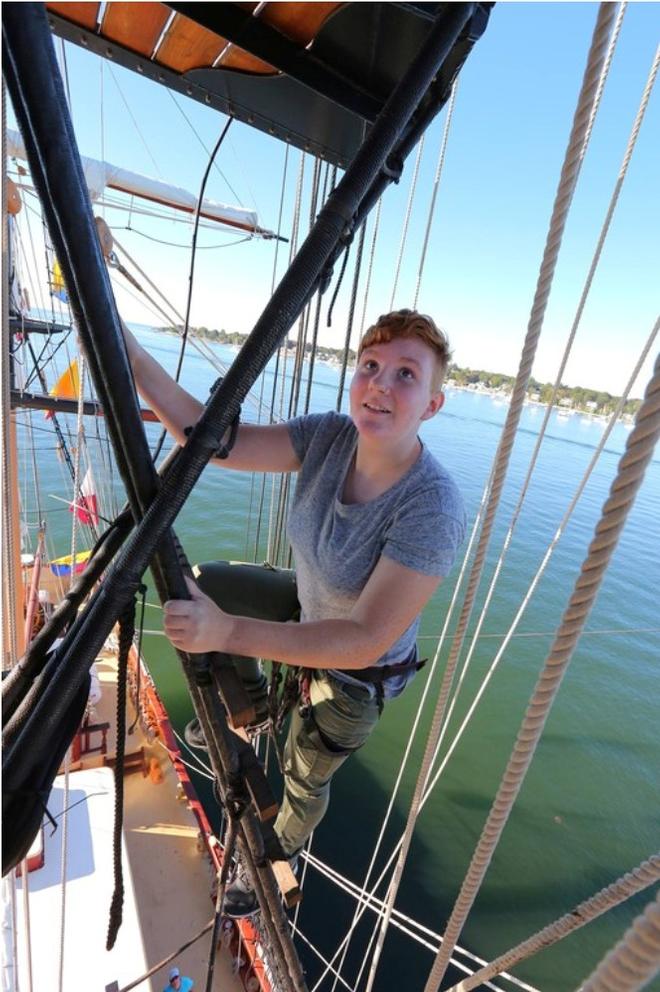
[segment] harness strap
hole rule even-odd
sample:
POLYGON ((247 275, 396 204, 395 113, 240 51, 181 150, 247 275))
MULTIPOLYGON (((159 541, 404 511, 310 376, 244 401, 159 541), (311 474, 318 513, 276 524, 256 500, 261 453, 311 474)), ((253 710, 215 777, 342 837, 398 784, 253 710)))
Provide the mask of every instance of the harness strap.
POLYGON ((391 677, 413 671, 417 672, 423 668, 429 659, 416 660, 416 656, 414 660, 396 664, 377 666, 372 666, 367 668, 346 670, 338 669, 335 670, 350 676, 358 681, 372 683, 377 686, 381 685, 386 680, 391 677))

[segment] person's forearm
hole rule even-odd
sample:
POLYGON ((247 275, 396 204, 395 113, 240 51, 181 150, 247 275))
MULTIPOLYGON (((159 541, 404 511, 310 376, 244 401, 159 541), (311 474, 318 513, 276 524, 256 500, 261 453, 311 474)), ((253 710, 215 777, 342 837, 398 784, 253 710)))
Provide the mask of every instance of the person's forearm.
POLYGON ((144 400, 180 444, 185 444, 186 438, 184 429, 195 424, 203 409, 203 405, 183 389, 138 342, 122 320, 122 325, 128 356, 133 372, 137 389, 144 400))
POLYGON ((304 667, 324 669, 360 669, 373 665, 389 646, 387 637, 379 637, 356 621, 348 619, 333 619, 301 623, 281 623, 242 617, 226 617, 231 623, 219 649, 229 653, 251 657, 259 657, 304 667))

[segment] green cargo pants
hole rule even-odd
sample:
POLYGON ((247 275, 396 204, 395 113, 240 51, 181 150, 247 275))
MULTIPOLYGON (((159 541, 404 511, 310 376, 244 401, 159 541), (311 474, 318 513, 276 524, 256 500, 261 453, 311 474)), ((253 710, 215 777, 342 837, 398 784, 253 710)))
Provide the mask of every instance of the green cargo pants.
MULTIPOLYGON (((321 670, 316 670, 310 686, 311 715, 306 719, 302 718, 296 706, 292 712, 284 753, 284 795, 274 827, 286 854, 291 857, 298 852, 325 814, 328 804, 332 777, 349 755, 363 745, 378 721, 378 704, 367 686, 340 683, 321 670)), ((194 571, 201 589, 229 613, 282 622, 298 619, 299 611, 294 572, 241 563, 211 562, 196 567, 194 571)), ((235 656, 236 667, 259 710, 259 700, 266 700, 266 681, 259 660, 235 656)))

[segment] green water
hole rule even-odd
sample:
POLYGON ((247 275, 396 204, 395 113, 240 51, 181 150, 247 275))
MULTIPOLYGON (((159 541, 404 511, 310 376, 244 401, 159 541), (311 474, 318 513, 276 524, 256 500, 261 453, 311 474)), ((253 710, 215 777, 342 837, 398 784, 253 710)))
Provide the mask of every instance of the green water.
MULTIPOLYGON (((488 960, 529 936, 658 850, 658 702, 660 642, 658 609, 660 526, 660 463, 655 456, 586 626, 589 631, 610 631, 583 636, 571 662, 538 749, 459 943, 488 960)), ((629 431, 617 426, 518 629, 532 636, 514 638, 419 821, 396 907, 438 933, 444 928, 501 777, 529 697, 576 578, 629 431)), ((502 575, 449 729, 450 742, 509 625, 599 439, 603 424, 576 416, 559 421, 554 413, 502 575)), ((343 874, 361 883, 375 842, 427 675, 423 673, 401 698, 389 705, 369 744, 347 763, 335 780, 330 812, 314 837, 314 854, 343 874)), ((450 390, 444 411, 424 429, 423 440, 457 479, 473 521, 507 408, 486 396, 450 390)), ((177 521, 176 530, 191 561, 252 556, 254 525, 246 532, 252 498, 250 477, 208 468, 177 521)), ((567 992, 577 987, 655 893, 650 890, 515 969, 515 975, 547 992, 567 992)), ((354 902, 310 870, 298 924, 326 957, 332 955, 352 916, 354 902)), ((468 630, 472 633, 542 418, 539 408, 525 408, 498 516, 481 592, 468 630)), ((422 989, 433 959, 433 952, 391 930, 386 942, 375 988, 387 992, 422 989)), ((175 725, 182 728, 191 712, 175 656, 161 636, 145 635, 144 651, 175 725)), ((381 867, 404 826, 431 716, 426 713, 397 801, 379 861, 381 867)), ((422 627, 422 653, 433 655, 459 566, 426 611, 422 627)), ((334 369, 318 365, 312 409, 330 409, 338 376, 334 369)), ((202 396, 216 374, 191 355, 184 382, 202 396)), ((362 960, 373 919, 371 915, 352 945, 346 979, 352 983, 362 960)), ((175 341, 145 331, 145 340, 163 362, 174 362, 175 341)), ((320 973, 319 962, 302 947, 310 988, 320 973)), ((430 696, 434 703, 450 643, 446 643, 430 696)), ((149 608, 144 625, 151 631, 159 626, 159 611, 149 608)), ((61 513, 52 528, 67 524, 61 513)), ((63 528, 61 555, 68 550, 63 528)))

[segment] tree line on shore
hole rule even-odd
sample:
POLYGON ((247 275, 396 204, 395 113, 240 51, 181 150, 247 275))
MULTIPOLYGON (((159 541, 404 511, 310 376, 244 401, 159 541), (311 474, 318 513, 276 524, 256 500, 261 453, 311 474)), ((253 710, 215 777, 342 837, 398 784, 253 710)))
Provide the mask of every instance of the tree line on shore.
MULTIPOLYGON (((579 386, 574 387, 561 384, 554 403, 562 407, 594 415, 611 415, 621 398, 604 391, 579 386)), ((515 380, 513 376, 468 368, 463 368, 451 363, 447 373, 447 383, 456 387, 486 390, 510 397, 515 380)), ((207 328, 202 326, 193 329, 196 336, 220 343, 241 346, 248 335, 207 328)), ((541 383, 531 376, 525 393, 531 401, 546 404, 551 398, 553 387, 551 383, 541 383)), ((322 361, 343 362, 345 350, 317 345, 316 358, 322 361)), ((641 405, 641 399, 629 399, 624 405, 622 414, 627 417, 633 417, 641 405)), ((348 365, 353 365, 357 357, 355 351, 348 349, 348 365)), ((181 329, 170 326, 161 328, 166 332, 180 333, 181 329)), ((308 341, 305 346, 306 354, 311 354, 312 346, 308 341)), ((295 347, 295 342, 290 342, 290 346, 295 347)))

